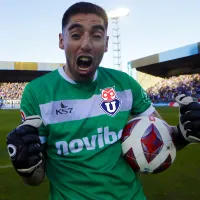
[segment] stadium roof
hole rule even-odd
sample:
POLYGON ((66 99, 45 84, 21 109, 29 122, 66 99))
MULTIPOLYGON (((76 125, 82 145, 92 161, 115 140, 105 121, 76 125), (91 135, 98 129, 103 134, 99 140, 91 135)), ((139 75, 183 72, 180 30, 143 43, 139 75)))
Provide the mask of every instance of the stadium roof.
POLYGON ((181 75, 185 74, 189 74, 200 73, 200 42, 193 44, 189 45, 175 49, 164 52, 135 60, 131 61, 130 62, 132 68, 136 68, 137 70, 138 71, 149 74, 155 76, 162 77, 162 78, 181 75))
POLYGON ((63 63, 48 63, 28 62, 12 62, 0 61, 0 82, 28 82, 34 79, 58 68, 64 65, 63 63))
POLYGON ((66 64, 64 63, 51 63, 31 62, 18 62, 4 61, 0 61, 0 83, 3 82, 29 82, 34 79, 41 76, 46 74, 66 64))

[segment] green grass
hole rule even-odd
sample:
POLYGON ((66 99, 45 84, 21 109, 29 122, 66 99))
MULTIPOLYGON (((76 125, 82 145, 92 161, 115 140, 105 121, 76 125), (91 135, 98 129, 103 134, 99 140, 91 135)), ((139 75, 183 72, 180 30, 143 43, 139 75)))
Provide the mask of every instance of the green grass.
MULTIPOLYGON (((46 180, 38 187, 31 187, 24 184, 23 182, 16 173, 13 168, 0 168, 0 200, 48 200, 48 193, 49 185, 47 180, 46 180)), ((7 165, 11 165, 11 163, 9 159, 6 147, 6 135, 18 125, 20 124, 21 120, 19 112, 19 110, 0 110, 0 120, 1 124, 0 129, 0 166, 7 165)))
MULTIPOLYGON (((176 159, 173 165, 166 171, 156 175, 140 175, 144 190, 147 196, 148 200, 193 200, 200 199, 200 191, 199 187, 200 175, 199 171, 200 167, 200 157, 197 155, 200 150, 200 145, 191 145, 178 152, 176 159)), ((48 200, 48 196, 49 184, 47 180, 38 187, 32 187, 24 185, 22 181, 19 177, 15 172, 13 168, 0 168, 0 200, 48 200)), ((19 111, 0 110, 0 120, 1 124, 0 129, 0 166, 5 165, 11 165, 10 161, 8 158, 5 141, 6 135, 9 132, 19 124, 21 119, 20 118, 19 111)), ((158 110, 162 116, 169 124, 174 125, 178 124, 178 112, 177 108, 159 108, 158 110)))
POLYGON ((13 110, 0 110, 0 123, 1 121, 0 128, 0 162, 0 166, 3 165, 9 164, 10 163, 6 149, 6 134, 12 130, 19 124, 21 119, 19 113, 19 111, 13 110))

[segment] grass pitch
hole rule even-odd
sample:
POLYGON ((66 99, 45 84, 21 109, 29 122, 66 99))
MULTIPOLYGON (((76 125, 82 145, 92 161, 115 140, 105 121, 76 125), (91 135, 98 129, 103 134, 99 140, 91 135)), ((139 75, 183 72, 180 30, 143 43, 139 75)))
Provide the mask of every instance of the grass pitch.
MULTIPOLYGON (((200 191, 199 187, 200 177, 200 156, 198 156, 198 152, 200 152, 200 145, 191 145, 178 152, 176 159, 173 165, 166 171, 159 174, 153 175, 140 175, 144 190, 148 200, 195 200, 200 199, 200 191)), ((0 110, 0 178, 0 200, 48 200, 49 183, 46 179, 39 187, 34 187, 26 186, 15 172, 13 168, 8 166, 12 165, 11 164, 7 153, 5 141, 6 135, 19 124, 21 120, 18 110, 0 110), (4 168, 1 166, 5 166, 4 168)), ((165 120, 171 125, 177 125, 178 121, 178 112, 177 108, 159 108, 157 109, 165 120)))

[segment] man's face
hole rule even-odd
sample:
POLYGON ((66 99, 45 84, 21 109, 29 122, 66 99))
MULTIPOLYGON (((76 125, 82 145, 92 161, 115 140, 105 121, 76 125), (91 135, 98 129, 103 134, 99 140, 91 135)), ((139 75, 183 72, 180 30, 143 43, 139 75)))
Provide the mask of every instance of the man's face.
POLYGON ((71 17, 68 24, 63 31, 63 33, 59 35, 59 47, 65 51, 66 58, 68 67, 66 71, 70 78, 76 81, 86 81, 92 79, 96 70, 100 63, 102 59, 105 52, 107 52, 108 46, 108 38, 106 28, 104 22, 102 18, 94 14, 78 14, 71 17))

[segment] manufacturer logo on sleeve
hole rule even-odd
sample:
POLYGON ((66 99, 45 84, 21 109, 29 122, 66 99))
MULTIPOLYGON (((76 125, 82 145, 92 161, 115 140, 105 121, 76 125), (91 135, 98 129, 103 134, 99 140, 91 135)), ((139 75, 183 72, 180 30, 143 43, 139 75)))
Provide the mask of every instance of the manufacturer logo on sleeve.
POLYGON ((115 90, 114 87, 110 87, 112 88, 106 88, 101 90, 101 98, 103 99, 101 103, 100 102, 100 107, 104 112, 110 116, 114 116, 119 112, 121 104, 121 100, 118 98, 115 90))

